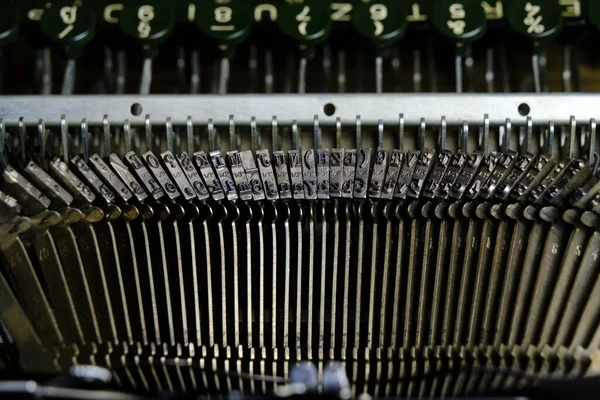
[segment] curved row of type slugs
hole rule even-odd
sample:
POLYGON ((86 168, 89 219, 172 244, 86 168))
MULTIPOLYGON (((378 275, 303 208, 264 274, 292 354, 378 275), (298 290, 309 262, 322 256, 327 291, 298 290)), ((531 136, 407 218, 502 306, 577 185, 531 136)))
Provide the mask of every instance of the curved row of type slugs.
MULTIPOLYGON (((475 216, 474 212, 476 211, 472 202, 470 207, 465 207, 463 210, 464 217, 471 218, 475 216)), ((532 208, 527 208, 526 211, 525 216, 529 219, 534 219, 535 215, 534 210, 530 209, 532 208)), ((419 208, 415 206, 411 206, 413 207, 409 207, 409 213, 411 209, 413 212, 413 217, 417 215, 414 212, 419 208)), ((367 216, 370 214, 363 214, 363 216, 367 216)), ((474 228, 470 230, 473 232, 474 228)), ((482 214, 480 213, 480 215, 484 215, 482 214)), ((473 235, 473 233, 470 234, 473 235)))

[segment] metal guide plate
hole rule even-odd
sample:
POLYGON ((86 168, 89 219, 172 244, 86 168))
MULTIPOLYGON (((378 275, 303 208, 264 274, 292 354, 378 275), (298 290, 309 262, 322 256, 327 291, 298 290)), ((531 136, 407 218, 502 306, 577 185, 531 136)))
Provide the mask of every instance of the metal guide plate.
POLYGON ((228 124, 230 114, 241 123, 249 122, 253 116, 258 124, 271 124, 273 115, 277 116, 280 125, 289 125, 295 120, 300 124, 312 124, 314 116, 318 116, 320 125, 334 125, 338 116, 343 124, 353 124, 357 115, 361 116, 362 124, 375 125, 380 119, 386 124, 397 124, 399 113, 403 113, 406 125, 417 125, 422 117, 427 121, 438 121, 445 115, 448 125, 456 125, 465 121, 474 123, 482 121, 484 114, 489 114, 491 124, 501 124, 509 117, 514 124, 525 124, 527 116, 519 114, 519 105, 526 104, 529 108, 534 124, 552 121, 556 124, 567 124, 571 115, 575 116, 577 123, 587 123, 590 118, 600 118, 600 94, 454 94, 450 93, 422 94, 355 94, 259 95, 158 95, 142 96, 136 95, 114 96, 97 95, 81 96, 3 96, 0 102, 0 116, 6 125, 16 125, 21 116, 26 121, 44 120, 46 124, 58 124, 61 115, 65 114, 68 123, 78 123, 86 117, 88 124, 101 124, 103 116, 107 114, 111 121, 121 122, 128 118, 132 125, 143 125, 145 116, 149 114, 153 120, 159 121, 171 116, 172 124, 185 124, 188 115, 192 116, 194 123, 204 123, 210 118, 216 124, 228 124), (325 114, 325 108, 331 110, 332 104, 336 111, 331 115, 325 114), (132 115, 132 109, 138 111, 143 110, 139 115, 132 115))

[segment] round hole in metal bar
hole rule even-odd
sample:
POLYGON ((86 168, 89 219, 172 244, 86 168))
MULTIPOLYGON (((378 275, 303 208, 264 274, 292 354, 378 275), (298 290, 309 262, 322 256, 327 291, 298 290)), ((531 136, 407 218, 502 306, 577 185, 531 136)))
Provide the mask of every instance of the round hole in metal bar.
POLYGON ((530 111, 531 111, 529 105, 526 103, 521 103, 518 107, 518 111, 521 116, 525 116, 529 115, 530 111))
POLYGON ((143 109, 140 103, 133 103, 130 110, 132 115, 137 116, 141 115, 143 111, 143 109))
POLYGON ((324 112, 327 116, 331 116, 335 114, 336 110, 336 106, 331 103, 327 103, 324 107, 324 112))

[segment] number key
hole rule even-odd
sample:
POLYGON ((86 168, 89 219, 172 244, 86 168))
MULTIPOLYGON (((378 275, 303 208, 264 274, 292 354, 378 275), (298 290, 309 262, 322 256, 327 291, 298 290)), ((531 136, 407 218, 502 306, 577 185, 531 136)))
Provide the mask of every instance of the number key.
POLYGON ((236 44, 240 42, 247 37, 251 30, 252 26, 252 12, 246 1, 242 0, 232 0, 228 2, 217 0, 213 0, 208 2, 197 3, 196 20, 197 25, 202 32, 221 43, 229 45, 236 44))
POLYGON ((353 24, 356 30, 366 37, 374 41, 380 45, 390 44, 402 38, 406 28, 409 4, 393 0, 371 0, 367 1, 361 0, 355 3, 352 18, 353 24))
POLYGON ((434 4, 434 9, 432 19, 434 27, 441 33, 446 36, 459 42, 471 42, 476 40, 483 36, 486 30, 486 14, 479 0, 437 0, 434 4))
POLYGON ((315 44, 325 40, 329 33, 331 28, 330 5, 330 1, 326 0, 285 0, 279 7, 278 25, 280 30, 287 36, 303 44, 315 44))

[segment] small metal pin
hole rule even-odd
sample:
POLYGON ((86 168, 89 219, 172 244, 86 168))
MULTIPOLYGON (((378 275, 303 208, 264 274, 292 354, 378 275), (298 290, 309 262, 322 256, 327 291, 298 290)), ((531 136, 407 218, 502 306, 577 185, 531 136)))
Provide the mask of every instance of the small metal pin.
POLYGON ((125 90, 126 82, 126 73, 127 69, 126 60, 126 54, 124 50, 119 50, 117 54, 117 69, 115 91, 116 94, 123 94, 125 90))
POLYGON ((337 78, 338 92, 343 94, 346 90, 346 53, 343 49, 338 52, 338 69, 337 78))
POLYGON ((381 148, 383 147, 384 141, 384 125, 383 120, 380 119, 378 122, 378 147, 381 148))
POLYGON ((228 124, 229 130, 229 143, 230 151, 237 150, 238 148, 238 141, 236 133, 234 118, 234 115, 230 115, 229 118, 228 124))
POLYGON ((251 131, 251 144, 253 153, 255 154, 258 148, 259 149, 260 147, 258 133, 257 125, 255 117, 251 117, 250 125, 251 131))
POLYGON ((230 73, 230 64, 228 58, 225 57, 221 59, 220 66, 219 79, 218 94, 226 94, 228 90, 228 86, 230 73))
POLYGON ((272 120, 272 127, 271 131, 272 135, 272 147, 273 151, 277 151, 280 150, 280 141, 278 129, 278 124, 277 117, 273 115, 272 120))
POLYGON ((589 134, 587 144, 589 146, 588 151, 588 160, 589 162, 593 162, 596 145, 596 130, 597 126, 596 119, 592 118, 589 123, 589 134))
POLYGON ((512 134, 512 123, 511 121, 508 117, 505 121, 505 126, 504 124, 505 130, 505 135, 502 150, 503 152, 507 152, 509 150, 510 146, 510 141, 512 134))
MULTIPOLYGON (((88 126, 87 121, 84 117, 81 122, 81 136, 83 152, 83 159, 86 164, 89 159, 89 149, 88 130, 88 126)), ((129 128, 129 121, 125 120, 125 125, 127 126, 127 130, 125 133, 127 139, 128 132, 129 128)), ((126 147, 128 142, 126 140, 126 147)), ((127 152, 131 150, 126 150, 127 152)))
POLYGON ((150 57, 144 59, 141 79, 139 93, 141 95, 149 95, 152 81, 152 73, 153 61, 150 57))
POLYGON ((525 151, 529 153, 531 151, 533 132, 533 124, 532 119, 531 117, 527 117, 526 124, 526 132, 524 144, 525 151))
POLYGON ((76 61, 73 59, 68 59, 64 72, 63 82, 61 90, 61 95, 71 95, 74 89, 76 77, 76 61))
POLYGON ((342 118, 338 117, 336 119, 336 130, 335 143, 335 147, 339 149, 339 148, 343 147, 341 146, 342 128, 341 119, 342 118))
POLYGON ((507 149, 506 148, 505 143, 506 145, 506 129, 504 125, 500 125, 498 128, 498 148, 501 150, 499 151, 505 153, 507 149))
POLYGON ((413 73, 412 77, 413 81, 413 92, 417 93, 421 92, 422 74, 421 61, 421 54, 420 50, 415 50, 413 53, 413 73))
MULTIPOLYGON (((38 138, 40 149, 39 155, 40 159, 41 166, 45 169, 47 169, 46 152, 46 142, 47 134, 44 119, 39 119, 37 128, 38 138)), ((2 149, 3 144, 0 138, 0 149, 2 149)), ((0 136, 3 136, 1 132, 0 136)), ((0 158, 2 158, 1 153, 0 158)), ((1 161, 0 164, 1 167, 1 161)))
POLYGON ((306 79, 307 59, 303 57, 300 60, 299 66, 298 77, 298 93, 302 94, 306 93, 306 79))
POLYGON ((483 132, 482 137, 481 150, 485 153, 483 154, 487 154, 489 150, 489 146, 490 124, 490 119, 488 114, 485 114, 484 117, 483 132))
POLYGON ((21 160, 24 164, 26 160, 26 155, 27 151, 26 147, 27 135, 25 122, 23 117, 20 117, 18 121, 18 127, 21 157, 21 160))
POLYGON ((382 93, 383 91, 383 60, 381 56, 379 56, 375 58, 376 78, 376 93, 382 93))
POLYGON ((458 55, 455 58, 455 75, 456 93, 462 93, 463 91, 463 81, 462 60, 462 56, 458 55))
POLYGON ((0 168, 4 168, 5 166, 5 131, 4 122, 2 118, 0 118, 0 168))
POLYGON ((443 116, 441 117, 440 132, 438 138, 438 150, 441 151, 445 149, 446 148, 447 128, 447 123, 446 118, 447 117, 443 116))
POLYGON ((546 153, 552 155, 554 138, 555 134, 555 126, 553 121, 549 121, 547 130, 546 147, 546 153))
POLYGON ((273 93, 274 80, 272 56, 272 50, 265 50, 265 74, 264 78, 265 82, 265 93, 273 93))
POLYGON ((573 158, 575 153, 576 128, 576 120, 574 116, 570 116, 568 133, 567 140, 565 144, 566 148, 565 153, 568 158, 573 158))
POLYGON ((200 92, 201 79, 200 66, 200 59, 198 50, 193 50, 191 54, 191 63, 190 86, 190 94, 196 94, 200 92))
POLYGON ((468 142, 469 127, 467 121, 463 121, 462 127, 460 128, 459 133, 459 149, 467 152, 468 142))
POLYGON ((169 152, 173 152, 173 128, 172 124, 171 117, 167 117, 166 122, 166 139, 167 149, 169 152))
POLYGON ((319 124, 319 120, 317 115, 315 115, 313 120, 313 124, 314 144, 314 148, 316 149, 320 149, 322 144, 322 134, 321 129, 319 124))
POLYGON ((362 126, 361 119, 360 115, 357 115, 356 118, 356 147, 357 149, 361 147, 362 143, 362 126))
POLYGON ((405 123, 404 114, 399 114, 399 123, 397 141, 397 148, 401 151, 403 151, 403 147, 405 130, 405 123))
POLYGON ((102 157, 104 157, 112 153, 111 144, 111 138, 110 125, 108 119, 108 115, 105 114, 103 117, 103 121, 102 123, 103 129, 102 133, 104 146, 103 147, 102 157))
POLYGON ((70 162, 69 161, 68 148, 68 126, 66 121, 66 117, 64 114, 61 116, 60 123, 61 141, 62 145, 63 161, 66 163, 70 162))
POLYGON ((192 117, 188 115, 186 122, 186 130, 187 144, 187 148, 188 154, 193 154, 194 144, 194 134, 193 136, 194 131, 192 117))
POLYGON ((426 126, 426 122, 424 118, 421 118, 419 126, 417 141, 417 148, 422 151, 425 147, 425 140, 426 126))
POLYGON ((487 87, 488 93, 494 93, 495 90, 494 85, 495 76, 494 67, 494 48, 488 48, 486 54, 486 72, 485 76, 487 87))
POLYGON ((207 124, 207 128, 209 147, 209 151, 214 151, 218 150, 218 148, 216 142, 216 134, 213 120, 209 119, 207 124))
POLYGON ((298 150, 298 142, 299 136, 298 129, 298 125, 296 120, 293 120, 292 123, 292 150, 298 150))

